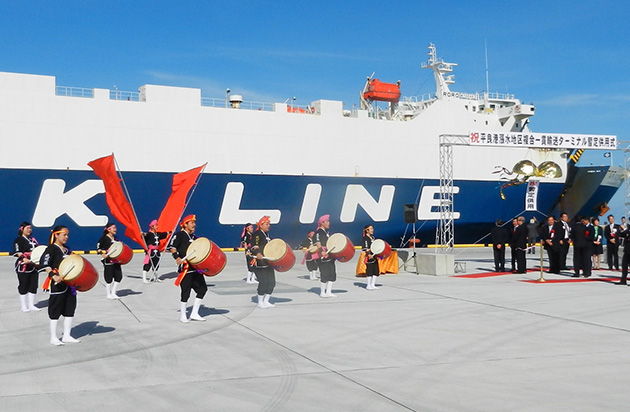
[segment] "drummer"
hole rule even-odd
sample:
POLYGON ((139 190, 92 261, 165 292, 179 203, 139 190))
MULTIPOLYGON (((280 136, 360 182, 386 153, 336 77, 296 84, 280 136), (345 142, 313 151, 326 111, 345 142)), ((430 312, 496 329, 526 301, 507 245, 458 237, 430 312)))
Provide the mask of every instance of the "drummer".
POLYGON ((117 229, 115 224, 109 221, 103 230, 103 234, 97 244, 97 254, 104 255, 101 260, 104 267, 104 277, 106 284, 106 295, 107 299, 119 299, 119 296, 115 293, 123 277, 121 264, 114 259, 111 259, 107 254, 114 241, 119 241, 116 237, 117 229))
POLYGON ((362 249, 365 254, 366 274, 367 285, 365 290, 375 290, 379 289, 375 286, 376 279, 379 275, 379 270, 377 258, 372 252, 371 247, 372 247, 372 243, 375 239, 373 235, 374 229, 372 225, 369 224, 364 227, 362 242, 362 249))
POLYGON ((161 282, 157 274, 161 258, 161 253, 159 249, 160 241, 167 238, 172 232, 158 232, 158 224, 157 220, 152 220, 149 225, 149 231, 144 234, 144 239, 148 249, 145 252, 145 258, 143 264, 143 269, 142 273, 143 283, 148 283, 151 281, 161 282), (151 280, 146 277, 150 269, 152 271, 151 280))
POLYGON ((32 236, 32 225, 28 222, 23 222, 20 226, 18 232, 18 237, 14 240, 13 256, 17 258, 15 265, 15 269, 18 280, 18 290, 22 312, 37 311, 42 310, 35 306, 34 301, 37 290, 39 278, 37 269, 35 265, 30 259, 32 251, 38 244, 37 240, 32 236))
POLYGON ((48 313, 50 320, 50 331, 51 337, 50 342, 52 345, 59 346, 65 343, 78 343, 81 341, 71 336, 71 329, 77 303, 76 292, 75 288, 64 283, 58 271, 61 261, 72 252, 65 246, 68 238, 69 232, 65 226, 60 225, 53 228, 49 244, 42 256, 40 262, 40 272, 44 271, 48 274, 48 278, 44 285, 44 289, 50 289, 50 294, 48 308, 48 313), (60 316, 64 316, 63 338, 60 341, 57 335, 57 326, 60 316))
POLYGON ((255 276, 252 263, 253 257, 251 254, 250 249, 252 234, 254 230, 253 224, 247 223, 244 227, 241 236, 240 247, 244 248, 245 252, 247 271, 246 283, 251 284, 258 283, 255 276))
POLYGON ((263 250, 267 243, 271 240, 269 236, 270 220, 270 216, 263 216, 257 223, 257 230, 252 234, 252 238, 250 251, 251 255, 255 257, 254 262, 254 271, 258 280, 257 295, 258 293, 257 307, 263 309, 275 307, 275 304, 270 303, 270 297, 275 287, 276 282, 274 269, 263 256, 263 250))
POLYGON ((316 251, 317 249, 313 242, 314 231, 310 231, 300 245, 304 254, 302 264, 306 263, 306 266, 310 276, 309 279, 311 280, 315 280, 319 277, 317 272, 318 266, 319 255, 316 251))
POLYGON ((332 293, 332 286, 336 279, 336 274, 335 259, 327 253, 326 245, 329 237, 330 215, 323 215, 318 220, 318 228, 315 233, 313 242, 317 247, 321 257, 319 261, 320 279, 320 297, 324 298, 337 296, 332 293))
POLYGON ((194 234, 196 229, 196 215, 189 215, 184 217, 180 223, 181 229, 178 233, 174 235, 170 243, 169 248, 178 266, 178 271, 182 277, 180 284, 181 293, 180 306, 180 322, 185 323, 189 323, 186 308, 192 289, 196 292, 196 295, 190 317, 190 319, 198 321, 205 321, 205 319, 198 314, 202 300, 207 292, 207 285, 203 275, 194 268, 184 259, 187 255, 188 246, 198 237, 194 234))

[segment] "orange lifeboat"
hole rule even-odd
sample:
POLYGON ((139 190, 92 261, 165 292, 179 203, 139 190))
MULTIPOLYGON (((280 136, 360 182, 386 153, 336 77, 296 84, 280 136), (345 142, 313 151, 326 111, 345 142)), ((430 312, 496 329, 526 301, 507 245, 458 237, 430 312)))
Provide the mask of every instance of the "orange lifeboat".
POLYGON ((386 83, 382 82, 378 79, 369 79, 366 89, 363 96, 366 100, 392 102, 398 102, 401 96, 400 87, 400 82, 395 83, 386 83))

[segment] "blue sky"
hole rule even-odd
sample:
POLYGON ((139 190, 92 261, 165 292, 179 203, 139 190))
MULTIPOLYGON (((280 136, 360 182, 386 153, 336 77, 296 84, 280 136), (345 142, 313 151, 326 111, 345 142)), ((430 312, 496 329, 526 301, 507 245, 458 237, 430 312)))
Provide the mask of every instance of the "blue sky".
MULTIPOLYGON (((349 109, 356 103, 365 78, 373 72, 383 81, 401 80, 402 95, 411 96, 435 91, 431 71, 420 69, 431 41, 445 60, 456 63, 454 91, 473 92, 486 90, 484 46, 487 42, 490 92, 511 92, 526 103, 532 102, 538 107, 530 127, 537 132, 610 134, 630 140, 630 49, 627 18, 630 13, 630 1, 481 2, 467 1, 436 2, 422 1, 305 2, 255 1, 18 1, 4 1, 0 18, 0 71, 56 75, 57 85, 135 91, 145 83, 202 88, 202 96, 222 98, 227 87, 247 100, 275 102, 295 96, 297 105, 320 99, 342 100, 349 109)), ((610 162, 599 151, 584 155, 584 163, 602 164, 610 162)), ((613 214, 623 214, 623 194, 621 190, 613 204, 613 214)), ((614 164, 623 164, 622 152, 613 154, 614 164)))

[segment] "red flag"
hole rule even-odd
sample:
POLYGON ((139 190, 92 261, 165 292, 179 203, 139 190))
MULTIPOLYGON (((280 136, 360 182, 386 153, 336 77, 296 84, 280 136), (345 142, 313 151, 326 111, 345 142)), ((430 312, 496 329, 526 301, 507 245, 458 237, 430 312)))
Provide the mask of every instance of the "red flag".
POLYGON ((121 185, 121 181, 115 167, 114 158, 113 154, 108 156, 91 161, 88 164, 101 179, 104 183, 106 200, 112 214, 120 223, 126 227, 125 235, 139 244, 145 247, 145 243, 133 208, 126 196, 121 185))
MULTIPOLYGON (((183 213, 186 206, 186 202, 189 192, 195 184, 200 174, 205 167, 205 164, 201 166, 187 171, 173 175, 172 192, 158 220, 158 226, 163 230, 170 230, 175 229, 183 213)), ((160 250, 164 250, 169 238, 160 241, 160 250)))

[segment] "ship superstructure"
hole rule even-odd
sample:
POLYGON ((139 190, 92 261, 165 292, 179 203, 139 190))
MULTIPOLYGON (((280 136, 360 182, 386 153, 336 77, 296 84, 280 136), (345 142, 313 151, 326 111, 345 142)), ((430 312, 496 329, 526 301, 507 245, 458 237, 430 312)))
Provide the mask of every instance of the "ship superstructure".
MULTIPOLYGON (((391 98, 385 110, 368 101, 358 110, 346 111, 340 101, 320 100, 299 107, 290 102, 269 104, 250 102, 235 94, 219 99, 202 98, 200 89, 151 85, 140 86, 138 92, 101 89, 82 89, 57 86, 54 77, 0 72, 0 136, 5 146, 0 154, 0 174, 4 182, 15 182, 5 189, 1 238, 12 239, 15 226, 24 220, 32 220, 36 233, 61 222, 71 227, 74 248, 91 248, 109 217, 100 182, 87 166, 87 162, 114 152, 142 225, 157 217, 169 194, 171 174, 208 163, 188 210, 199 215, 198 230, 223 247, 237 246, 241 226, 266 214, 272 217, 274 235, 296 245, 311 230, 320 214, 331 214, 333 229, 358 240, 364 224, 373 223, 379 236, 397 246, 410 231, 403 218, 403 204, 417 203, 420 232, 424 244, 434 242, 439 186, 439 136, 443 134, 466 135, 474 130, 496 133, 526 133, 535 109, 510 95, 468 94, 451 91, 454 64, 438 58, 434 44, 429 46, 429 61, 422 66, 433 71, 437 88, 434 95, 417 98, 391 98), (28 142, 29 151, 14 142, 28 142)), ((509 171, 524 158, 538 165, 554 161, 566 177, 566 150, 518 148, 507 151, 498 147, 463 147, 453 152, 456 214, 459 242, 471 242, 482 238, 495 218, 508 219, 523 211, 525 187, 516 185, 506 190, 506 201, 499 197, 500 186, 512 177, 495 173, 499 169, 509 171)), ((539 210, 546 214, 564 188, 565 177, 541 178, 539 210)))

